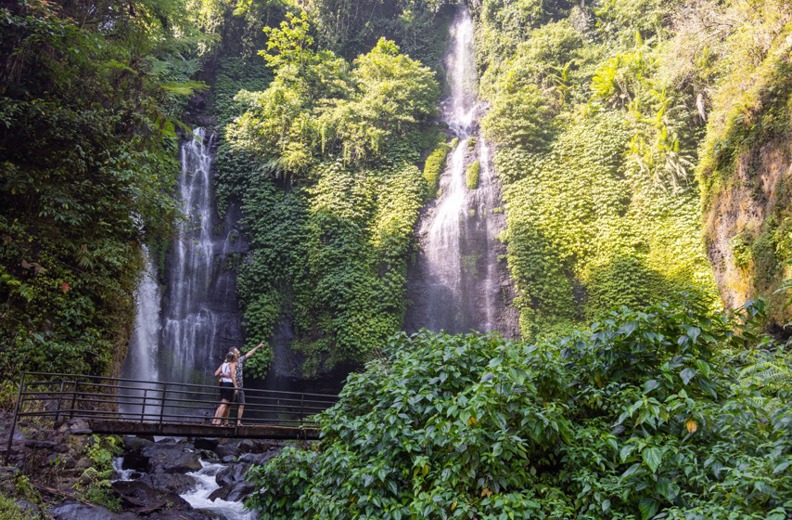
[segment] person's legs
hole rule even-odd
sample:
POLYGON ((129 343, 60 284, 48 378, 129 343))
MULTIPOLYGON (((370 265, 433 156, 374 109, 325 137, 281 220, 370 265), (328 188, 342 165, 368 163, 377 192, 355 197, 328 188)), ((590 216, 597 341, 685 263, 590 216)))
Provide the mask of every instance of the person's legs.
MULTIPOLYGON (((213 425, 220 425, 222 419, 228 417, 228 402, 224 398, 214 414, 214 418, 212 422, 213 425)), ((226 420, 227 425, 227 419, 226 420)))
POLYGON ((244 390, 240 389, 238 393, 237 400, 238 405, 237 414, 237 426, 242 425, 242 418, 244 410, 245 402, 245 397, 244 390))

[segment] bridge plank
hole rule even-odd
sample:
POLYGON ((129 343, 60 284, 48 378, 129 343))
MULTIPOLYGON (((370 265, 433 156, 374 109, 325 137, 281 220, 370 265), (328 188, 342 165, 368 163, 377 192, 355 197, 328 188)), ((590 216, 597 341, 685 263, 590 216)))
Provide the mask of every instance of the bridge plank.
POLYGON ((255 424, 236 427, 224 427, 207 424, 184 424, 145 422, 122 420, 106 420, 89 420, 89 427, 93 433, 116 434, 179 436, 188 437, 210 437, 291 440, 319 440, 319 432, 317 428, 307 427, 255 424))

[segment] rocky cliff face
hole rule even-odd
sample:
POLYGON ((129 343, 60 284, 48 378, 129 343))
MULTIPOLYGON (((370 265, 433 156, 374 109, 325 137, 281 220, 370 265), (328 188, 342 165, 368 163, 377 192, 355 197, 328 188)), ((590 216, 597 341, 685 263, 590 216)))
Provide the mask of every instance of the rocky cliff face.
POLYGON ((780 290, 792 276, 792 122, 792 28, 789 24, 792 11, 786 8, 778 10, 778 17, 744 27, 754 36, 747 41, 736 32, 726 54, 731 56, 725 75, 716 81, 711 92, 712 110, 707 116, 707 134, 700 147, 697 175, 702 197, 704 235, 708 254, 725 307, 734 309, 753 297, 767 300, 771 327, 786 324, 792 317, 792 307, 787 306, 791 292, 780 290))
POLYGON ((779 138, 743 152, 736 158, 735 173, 728 182, 713 194, 704 214, 704 228, 707 251, 725 307, 734 309, 750 298, 764 297, 768 300, 770 317, 775 324, 784 324, 792 315, 785 305, 789 295, 776 292, 786 278, 792 277, 789 251, 792 233, 792 139, 779 138))

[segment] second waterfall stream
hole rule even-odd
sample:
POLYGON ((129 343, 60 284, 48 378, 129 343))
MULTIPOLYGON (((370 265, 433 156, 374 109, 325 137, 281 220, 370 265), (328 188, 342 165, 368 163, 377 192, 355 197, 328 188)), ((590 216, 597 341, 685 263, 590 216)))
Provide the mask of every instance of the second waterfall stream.
POLYGON ((407 315, 406 328, 410 331, 426 328, 437 331, 442 330, 452 333, 462 333, 472 331, 498 331, 508 334, 505 297, 508 286, 507 277, 497 260, 503 249, 496 236, 504 226, 498 184, 493 173, 488 145, 479 133, 478 122, 486 107, 477 98, 478 81, 474 52, 474 26, 469 12, 465 9, 458 13, 451 27, 452 44, 446 58, 447 81, 450 94, 441 105, 442 116, 457 144, 450 153, 447 168, 441 178, 438 198, 424 216, 419 229, 420 252, 410 275, 409 293, 412 303, 407 315), (467 186, 466 170, 478 170, 478 182, 467 186))

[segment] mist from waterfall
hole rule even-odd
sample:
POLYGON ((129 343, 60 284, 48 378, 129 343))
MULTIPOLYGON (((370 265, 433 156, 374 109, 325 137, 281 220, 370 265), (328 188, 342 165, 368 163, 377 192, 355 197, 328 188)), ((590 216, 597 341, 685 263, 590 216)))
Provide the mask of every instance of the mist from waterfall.
POLYGON ((478 80, 474 55, 474 25, 468 9, 462 9, 451 25, 452 44, 446 59, 447 83, 451 94, 442 102, 442 116, 452 135, 459 141, 449 155, 447 167, 441 178, 438 199, 426 211, 419 228, 420 249, 417 260, 411 269, 408 291, 411 302, 406 319, 406 329, 411 332, 423 328, 454 333, 497 330, 508 334, 512 328, 505 307, 504 285, 508 286, 508 278, 497 258, 503 251, 497 236, 503 226, 503 216, 499 208, 499 186, 492 170, 489 147, 478 131, 478 121, 485 108, 477 97, 478 80), (477 160, 480 164, 479 181, 477 188, 469 189, 466 184, 466 169, 477 160))
MULTIPOLYGON (((159 321, 161 294, 157 278, 157 271, 148 249, 144 244, 143 251, 145 264, 135 295, 136 312, 133 333, 129 344, 127 356, 123 365, 121 373, 123 378, 139 381, 158 381, 159 373, 156 359, 158 350, 160 331, 160 325, 159 321)), ((155 397, 153 393, 149 396, 149 392, 153 389, 153 385, 133 383, 135 384, 124 384, 121 392, 123 396, 136 398, 147 397, 155 397)), ((138 414, 142 412, 141 406, 121 402, 120 411, 127 414, 138 414)), ((153 406, 145 413, 156 413, 153 406)))

